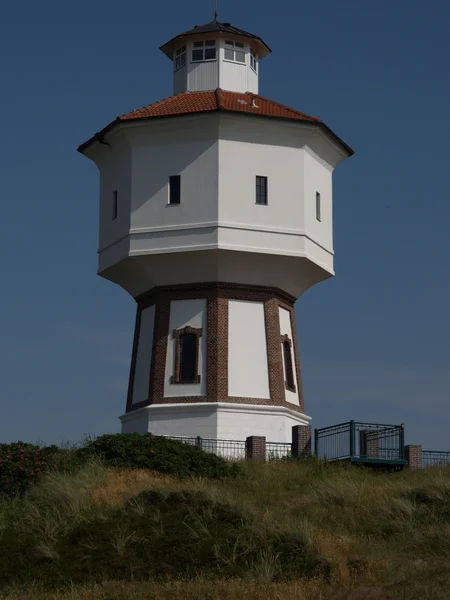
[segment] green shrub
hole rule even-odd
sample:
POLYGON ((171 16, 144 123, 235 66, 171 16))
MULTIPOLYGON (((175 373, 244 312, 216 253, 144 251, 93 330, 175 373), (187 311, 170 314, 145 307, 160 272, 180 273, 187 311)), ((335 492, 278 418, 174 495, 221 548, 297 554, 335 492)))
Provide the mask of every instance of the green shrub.
POLYGON ((55 446, 51 446, 44 448, 19 441, 19 442, 8 444, 0 444, 0 494, 11 497, 17 495, 21 495, 31 486, 39 480, 43 473, 44 473, 54 466, 54 460, 55 454, 60 450, 55 446))
POLYGON ((69 472, 80 463, 80 458, 71 450, 63 450, 55 445, 44 447, 19 441, 11 444, 0 444, 0 496, 12 497, 23 495, 28 489, 39 481, 44 474, 50 471, 58 471, 69 472))
POLYGON ((236 476, 239 471, 237 465, 228 463, 223 459, 213 454, 207 453, 194 446, 166 438, 153 436, 150 434, 142 435, 135 433, 124 434, 104 435, 91 441, 83 448, 79 449, 77 453, 81 460, 93 455, 101 457, 107 466, 122 468, 151 469, 165 474, 174 475, 178 477, 195 477, 218 478, 236 476))

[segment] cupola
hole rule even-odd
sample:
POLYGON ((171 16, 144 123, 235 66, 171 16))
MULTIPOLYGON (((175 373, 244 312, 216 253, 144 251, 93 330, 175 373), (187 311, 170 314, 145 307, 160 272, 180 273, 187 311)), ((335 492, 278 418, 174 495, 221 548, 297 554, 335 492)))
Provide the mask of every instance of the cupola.
POLYGON ((241 93, 252 92, 258 94, 259 61, 272 51, 260 37, 233 26, 229 23, 223 23, 215 20, 202 26, 196 26, 190 30, 178 35, 159 48, 169 58, 173 61, 174 94, 189 92, 208 91, 220 88, 227 91, 241 93))

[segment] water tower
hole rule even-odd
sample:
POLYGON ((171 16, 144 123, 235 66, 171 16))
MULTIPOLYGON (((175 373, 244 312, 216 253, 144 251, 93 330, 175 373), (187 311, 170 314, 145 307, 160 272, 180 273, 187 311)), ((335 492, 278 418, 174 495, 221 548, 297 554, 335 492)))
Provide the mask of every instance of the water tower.
POLYGON ((121 418, 123 432, 151 432, 156 435, 191 436, 239 440, 251 435, 266 436, 267 441, 289 442, 293 425, 309 425, 311 419, 305 414, 293 303, 308 289, 333 275, 332 202, 332 172, 353 151, 320 120, 258 95, 260 61, 272 51, 260 37, 217 20, 176 36, 160 48, 173 63, 173 96, 119 117, 79 147, 79 151, 96 163, 100 173, 99 275, 123 287, 138 303, 126 411, 121 418))

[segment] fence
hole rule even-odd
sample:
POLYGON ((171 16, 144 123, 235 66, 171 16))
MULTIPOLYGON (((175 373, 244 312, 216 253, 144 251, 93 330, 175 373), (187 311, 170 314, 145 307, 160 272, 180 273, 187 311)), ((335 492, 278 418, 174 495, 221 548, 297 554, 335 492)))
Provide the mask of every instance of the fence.
POLYGON ((246 441, 234 440, 222 440, 210 438, 195 437, 167 436, 163 436, 188 444, 199 447, 203 451, 216 454, 228 460, 242 460, 246 458, 246 441))
POLYGON ((278 443, 266 442, 266 460, 271 460, 284 459, 292 457, 292 444, 288 443, 278 443))
POLYGON ((450 451, 445 452, 441 451, 428 451, 422 450, 422 467, 431 467, 446 466, 450 465, 450 451))
POLYGON ((333 426, 315 430, 315 453, 319 458, 332 461, 339 460, 348 460, 354 462, 405 465, 404 426, 379 424, 352 421, 333 426))
MULTIPOLYGON (((379 424, 351 421, 315 430, 315 454, 320 460, 337 461, 347 460, 351 462, 367 464, 379 468, 386 464, 388 468, 401 468, 405 466, 416 468, 450 466, 450 451, 426 451, 416 445, 404 446, 404 426, 379 424)), ((233 461, 254 458, 262 460, 281 460, 293 457, 306 458, 311 455, 310 427, 296 426, 292 430, 292 443, 267 442, 264 437, 251 436, 244 440, 225 440, 210 438, 195 437, 165 436, 198 447, 203 450, 233 461)))

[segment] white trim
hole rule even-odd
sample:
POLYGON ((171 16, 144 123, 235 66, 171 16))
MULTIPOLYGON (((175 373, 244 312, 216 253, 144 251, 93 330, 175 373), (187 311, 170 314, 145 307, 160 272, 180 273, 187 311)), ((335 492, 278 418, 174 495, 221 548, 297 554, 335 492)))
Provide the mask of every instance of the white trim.
POLYGON ((168 414, 179 413, 184 411, 197 411, 201 412, 206 409, 213 409, 225 412, 238 413, 250 412, 254 414, 267 415, 277 414, 283 416, 288 416, 305 422, 308 424, 312 421, 311 417, 289 408, 282 406, 266 405, 244 404, 221 402, 212 403, 206 402, 199 402, 197 403, 156 404, 154 404, 134 410, 120 416, 119 419, 124 423, 135 419, 137 415, 151 412, 161 414, 168 414))
MULTIPOLYGON (((131 228, 128 233, 122 236, 110 244, 96 251, 101 253, 129 236, 134 236, 138 235, 185 230, 195 230, 208 228, 233 229, 248 231, 253 231, 261 233, 275 233, 283 235, 302 236, 315 244, 329 254, 333 256, 334 250, 322 244, 315 239, 304 230, 296 229, 284 229, 276 227, 270 227, 268 226, 262 227, 254 225, 229 222, 210 221, 212 222, 207 222, 191 223, 178 225, 149 227, 141 228, 131 228)), ((168 250, 162 250, 163 252, 168 250)))

